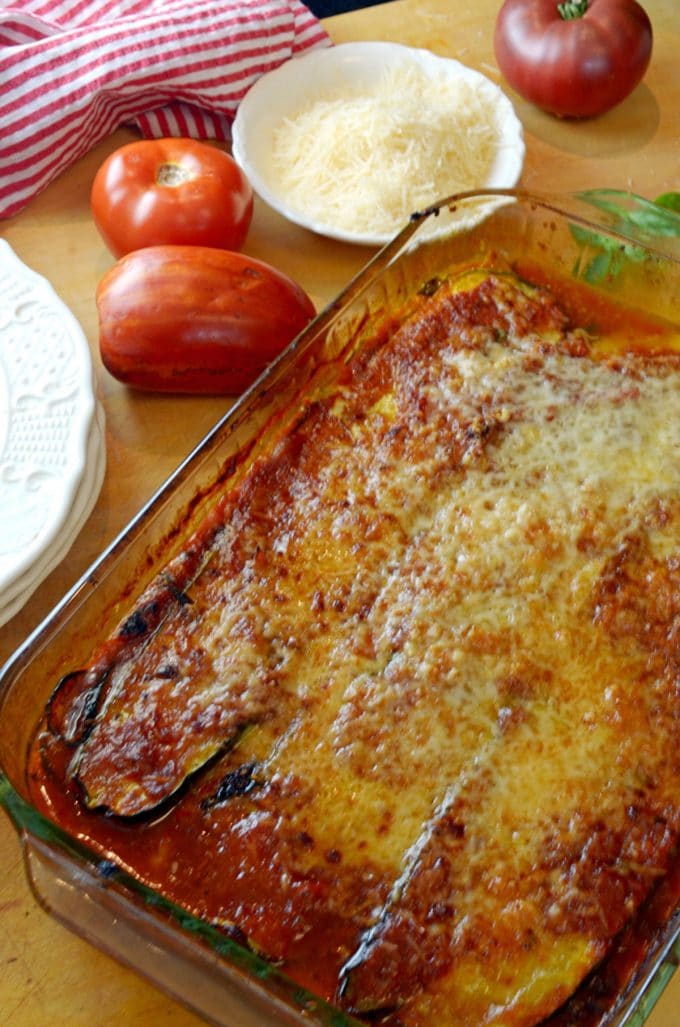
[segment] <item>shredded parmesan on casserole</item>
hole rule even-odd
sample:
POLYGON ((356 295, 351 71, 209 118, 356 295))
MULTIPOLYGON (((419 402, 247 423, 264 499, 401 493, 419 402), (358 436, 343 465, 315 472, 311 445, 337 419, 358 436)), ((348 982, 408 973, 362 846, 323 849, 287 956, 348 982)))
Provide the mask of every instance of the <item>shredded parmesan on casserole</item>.
POLYGON ((430 74, 415 64, 404 63, 384 74, 370 93, 363 85, 348 92, 346 87, 320 95, 282 123, 273 138, 273 167, 276 185, 291 206, 303 210, 311 218, 343 230, 370 233, 392 233, 403 226, 410 214, 456 192, 485 185, 495 158, 500 128, 492 91, 476 87, 466 79, 451 79, 446 73, 430 74))
POLYGON ((544 1021, 602 958, 676 860, 680 825, 680 362, 675 334, 631 353, 575 327, 553 296, 508 276, 478 271, 418 292, 417 309, 392 332, 364 344, 330 387, 326 378, 280 438, 249 470, 93 659, 84 683, 95 688, 74 698, 66 677, 65 702, 90 713, 75 752, 72 738, 40 737, 43 796, 72 786, 73 824, 144 880, 162 881, 166 897, 216 924, 233 926, 295 979, 359 1015, 376 1013, 386 1027, 527 1027, 544 1021), (115 816, 84 819, 82 803, 115 816))

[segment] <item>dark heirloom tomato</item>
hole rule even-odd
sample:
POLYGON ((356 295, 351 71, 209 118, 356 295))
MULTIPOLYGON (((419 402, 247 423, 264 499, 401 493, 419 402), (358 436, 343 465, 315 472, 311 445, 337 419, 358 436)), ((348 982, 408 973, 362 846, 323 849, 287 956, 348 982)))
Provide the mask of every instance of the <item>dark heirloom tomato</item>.
POLYGON ((565 117, 590 117, 604 113, 626 98, 641 80, 648 66, 652 49, 652 27, 646 12, 635 0, 566 0, 562 4, 552 0, 505 0, 497 18, 494 37, 494 46, 498 66, 508 82, 522 97, 548 112, 565 117))
POLYGON ((213 146, 190 139, 167 138, 134 142, 116 149, 103 163, 94 178, 91 193, 91 207, 95 223, 106 244, 116 257, 146 246, 166 244, 199 245, 238 250, 245 241, 253 214, 253 193, 249 182, 237 163, 226 153, 213 146))
POLYGON ((99 342, 102 361, 111 374, 126 384, 154 391, 186 393, 221 393, 233 395, 241 393, 315 316, 314 305, 300 286, 275 268, 239 253, 207 247, 169 245, 144 248, 126 255, 100 281, 96 296, 99 319, 99 342))

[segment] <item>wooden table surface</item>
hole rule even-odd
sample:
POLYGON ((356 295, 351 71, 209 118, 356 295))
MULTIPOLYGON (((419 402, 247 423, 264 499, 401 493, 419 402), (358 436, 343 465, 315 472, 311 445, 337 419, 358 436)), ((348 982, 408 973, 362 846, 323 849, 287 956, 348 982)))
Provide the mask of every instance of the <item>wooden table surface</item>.
MULTIPOLYGON (((106 413, 107 474, 97 505, 67 558, 50 576, 22 611, 0 630, 0 661, 6 658, 228 407, 227 399, 162 397, 131 393, 109 377, 98 362, 95 298, 96 282, 112 261, 92 225, 88 203, 89 185, 100 162, 113 148, 134 137, 122 129, 75 165, 16 217, 0 223, 0 233, 25 263, 46 276, 80 322, 92 345, 98 392, 106 413)), ((5 815, 0 815, 0 1019, 4 1027, 99 1027, 106 1025, 188 1027, 200 1021, 160 992, 71 934, 38 908, 26 884, 19 842, 5 815)), ((527 157, 521 184, 527 189, 556 192, 595 187, 627 189, 652 198, 667 190, 680 190, 680 10, 677 0, 643 0, 654 27, 654 53, 645 80, 625 103, 599 119, 581 123, 560 122, 531 108, 508 90, 526 130, 527 157)), ((500 0, 400 0, 338 16, 325 22, 334 41, 391 40, 424 47, 457 58, 500 82, 492 47, 493 23, 500 0)), ((321 307, 366 263, 371 251, 329 241, 294 227, 258 201, 246 252, 271 262, 298 280, 321 307)), ((677 1027, 680 1023, 680 974, 674 978, 648 1020, 650 1027, 677 1027)))

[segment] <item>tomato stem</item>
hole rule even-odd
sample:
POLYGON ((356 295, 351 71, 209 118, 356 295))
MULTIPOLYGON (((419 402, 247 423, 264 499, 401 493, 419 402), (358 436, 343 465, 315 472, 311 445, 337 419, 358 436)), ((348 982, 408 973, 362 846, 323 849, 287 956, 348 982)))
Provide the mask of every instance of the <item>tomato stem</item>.
POLYGON ((181 164, 172 162, 164 162, 158 166, 156 174, 156 181, 158 185, 173 188, 181 186, 192 178, 190 171, 181 164))
POLYGON ((588 0, 565 0, 565 2, 556 4, 559 13, 564 20, 573 20, 582 16, 587 12, 588 6, 588 0))

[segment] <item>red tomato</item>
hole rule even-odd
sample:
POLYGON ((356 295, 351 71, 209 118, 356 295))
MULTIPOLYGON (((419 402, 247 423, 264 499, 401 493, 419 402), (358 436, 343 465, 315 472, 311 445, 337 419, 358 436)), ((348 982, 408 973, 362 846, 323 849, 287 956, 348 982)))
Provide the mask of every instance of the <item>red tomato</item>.
POLYGON ((237 250, 243 245, 250 225, 253 209, 253 191, 245 175, 229 155, 213 146, 183 137, 133 142, 117 149, 103 162, 94 179, 91 194, 91 207, 95 223, 109 249, 118 257, 145 246, 166 244, 201 245, 237 250))
POLYGON ((123 257, 102 277, 96 296, 99 319, 99 342, 102 361, 111 374, 126 384, 153 391, 236 395, 245 389, 315 316, 314 306, 300 286, 270 265, 238 253, 209 247, 164 245, 139 249, 123 257))
POLYGON ((565 0, 564 4, 551 0, 505 0, 496 20, 494 46, 498 65, 508 82, 522 97, 548 112, 565 117, 588 117, 602 114, 626 98, 641 80, 648 66, 652 49, 652 28, 647 14, 635 0, 565 0))

